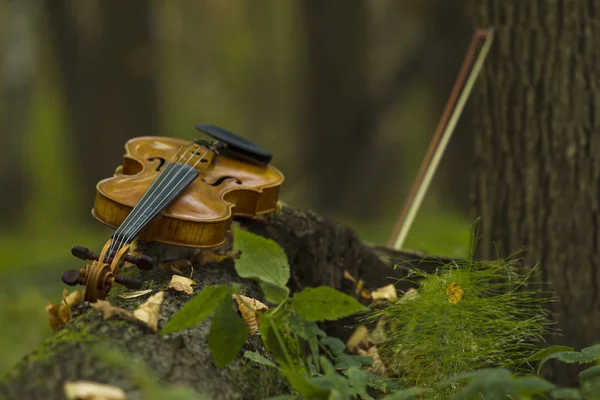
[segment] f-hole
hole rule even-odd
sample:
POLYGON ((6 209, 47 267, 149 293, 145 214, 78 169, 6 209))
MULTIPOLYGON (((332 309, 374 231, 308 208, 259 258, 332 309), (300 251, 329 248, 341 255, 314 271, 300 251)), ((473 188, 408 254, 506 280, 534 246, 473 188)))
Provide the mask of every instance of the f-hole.
POLYGON ((157 160, 159 160, 159 164, 156 168, 155 170, 158 171, 160 171, 164 165, 166 161, 164 158, 160 157, 153 157, 146 159, 151 162, 157 160))
POLYGON ((231 176, 222 176, 212 182, 208 182, 204 179, 202 179, 203 181, 204 182, 211 186, 215 187, 221 185, 225 180, 232 179, 234 180, 236 184, 241 185, 242 183, 238 178, 231 176))

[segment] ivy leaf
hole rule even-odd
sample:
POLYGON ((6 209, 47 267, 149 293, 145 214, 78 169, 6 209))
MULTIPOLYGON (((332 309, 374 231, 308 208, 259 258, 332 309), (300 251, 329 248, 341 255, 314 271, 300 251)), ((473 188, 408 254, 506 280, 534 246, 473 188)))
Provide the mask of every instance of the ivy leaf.
POLYGON ((529 362, 538 361, 543 359, 548 356, 558 352, 571 351, 575 349, 567 346, 558 345, 554 345, 544 349, 543 349, 528 357, 524 362, 529 362))
POLYGON ((432 389, 422 388, 411 388, 407 389, 395 391, 388 395, 382 398, 382 400, 408 400, 416 398, 420 395, 426 393, 432 392, 432 389))
POLYGON ((205 288, 188 302, 176 313, 173 316, 162 330, 161 333, 162 335, 187 329, 193 327, 207 319, 213 312, 224 298, 231 296, 232 291, 230 287, 226 285, 221 285, 217 286, 210 286, 205 288))
POLYGON ((244 357, 257 363, 265 365, 274 368, 278 369, 278 367, 273 363, 269 360, 263 356, 255 352, 247 351, 245 352, 244 353, 244 357))
POLYGON ((236 226, 233 226, 234 238, 234 247, 241 252, 240 258, 235 262, 235 269, 240 277, 255 279, 281 287, 285 286, 290 277, 290 269, 287 257, 282 248, 274 241, 248 232, 236 226))
POLYGON ((595 362, 598 358, 598 350, 600 350, 600 346, 587 347, 580 352, 574 351, 567 351, 557 352, 549 355, 543 358, 540 363, 538 367, 537 373, 539 373, 542 367, 548 360, 553 359, 557 359, 563 362, 572 364, 576 363, 581 364, 586 364, 595 362))
POLYGON ((279 286, 266 282, 260 282, 261 289, 264 294, 266 301, 275 304, 279 304, 285 301, 289 296, 289 289, 285 286, 279 286))
POLYGON ((244 344, 248 335, 248 328, 232 308, 232 299, 228 296, 220 301, 213 317, 208 339, 208 345, 213 359, 216 365, 221 368, 227 365, 233 361, 244 344))
POLYGON ((327 286, 322 286, 317 288, 306 288, 300 292, 295 294, 292 299, 292 305, 296 312, 307 320, 311 321, 336 320, 356 313, 369 310, 368 308, 359 303, 356 299, 332 288, 327 286))

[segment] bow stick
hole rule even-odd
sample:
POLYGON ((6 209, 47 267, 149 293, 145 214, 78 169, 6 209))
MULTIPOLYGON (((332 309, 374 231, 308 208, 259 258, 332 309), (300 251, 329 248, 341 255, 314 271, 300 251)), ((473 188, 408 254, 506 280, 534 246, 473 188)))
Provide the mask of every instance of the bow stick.
POLYGON ((479 30, 474 33, 462 66, 454 85, 443 113, 439 121, 430 145, 421 165, 408 197, 404 204, 389 241, 388 246, 397 250, 401 249, 433 178, 469 96, 480 72, 493 41, 493 27, 486 30, 479 30))

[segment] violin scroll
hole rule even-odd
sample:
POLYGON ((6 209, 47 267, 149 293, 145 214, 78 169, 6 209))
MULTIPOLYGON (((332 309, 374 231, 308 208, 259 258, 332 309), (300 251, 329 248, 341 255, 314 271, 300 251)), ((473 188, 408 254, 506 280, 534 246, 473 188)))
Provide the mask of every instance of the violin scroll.
MULTIPOLYGON (((124 260, 137 266, 141 270, 149 270, 153 268, 153 260, 149 256, 143 255, 137 257, 129 254, 124 255, 124 260)), ((98 260, 100 256, 97 254, 82 246, 73 246, 71 250, 72 254, 76 257, 82 260, 98 260)), ((112 260, 112 256, 108 261, 110 262, 112 260)))
POLYGON ((116 275, 126 260, 141 269, 150 269, 153 265, 152 258, 145 256, 138 257, 128 254, 129 245, 126 245, 119 249, 118 252, 110 257, 107 257, 112 242, 112 238, 105 245, 101 254, 99 255, 82 246, 73 246, 72 253, 75 257, 86 260, 93 260, 92 264, 80 270, 67 270, 62 275, 62 281, 69 286, 74 286, 79 284, 85 286, 84 301, 92 302, 105 299, 114 283, 121 284, 129 289, 136 290, 141 289, 143 282, 137 278, 128 276, 124 277, 116 275))

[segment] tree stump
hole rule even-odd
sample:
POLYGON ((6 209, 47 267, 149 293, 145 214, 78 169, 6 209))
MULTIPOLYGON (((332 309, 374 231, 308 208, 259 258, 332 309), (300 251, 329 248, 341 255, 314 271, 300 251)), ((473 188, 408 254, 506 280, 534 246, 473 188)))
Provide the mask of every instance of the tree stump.
MULTIPOLYGON (((188 330, 162 336, 141 325, 115 318, 104 320, 102 315, 84 303, 78 316, 69 324, 27 356, 0 383, 0 399, 64 399, 63 384, 67 381, 87 380, 116 386, 125 390, 128 399, 142 399, 142 392, 133 378, 126 373, 103 362, 92 350, 98 343, 109 343, 128 355, 141 359, 161 384, 180 384, 191 388, 211 399, 257 399, 291 392, 285 379, 273 369, 249 361, 241 357, 242 351, 234 363, 220 370, 214 363, 207 347, 210 319, 188 330)), ((411 262, 422 270, 431 271, 441 263, 450 261, 414 252, 399 252, 365 243, 348 227, 334 223, 312 212, 283 207, 281 211, 267 216, 262 223, 247 221, 241 223, 249 230, 274 240, 286 251, 291 267, 291 278, 288 285, 292 293, 307 287, 327 285, 350 294, 355 292, 353 284, 343 277, 346 271, 372 288, 384 286, 405 275, 405 269, 391 268, 396 263, 411 262)), ((194 294, 208 286, 237 282, 243 285, 243 295, 265 301, 256 282, 238 277, 234 268, 234 260, 220 262, 194 266, 192 279, 196 281, 194 294)), ((192 297, 166 290, 159 318, 159 330, 192 297)), ((156 291, 165 289, 172 275, 160 267, 149 271, 139 271, 140 277, 146 281, 152 280, 156 291)), ((125 300, 117 295, 121 288, 114 287, 109 299, 113 305, 132 311, 148 297, 125 300)), ((328 324, 325 329, 341 337, 351 331, 344 326, 353 323, 351 319, 328 324)), ((251 336, 247 340, 243 350, 256 351, 268 357, 259 336, 251 336)), ((402 291, 408 288, 409 284, 401 284, 396 287, 402 291)))

